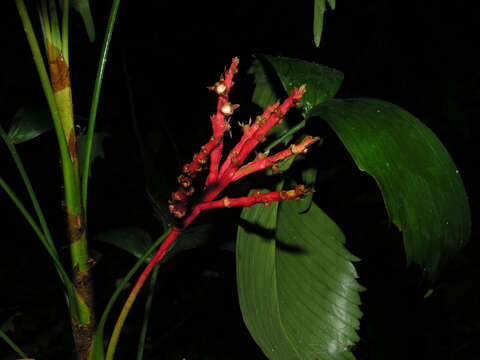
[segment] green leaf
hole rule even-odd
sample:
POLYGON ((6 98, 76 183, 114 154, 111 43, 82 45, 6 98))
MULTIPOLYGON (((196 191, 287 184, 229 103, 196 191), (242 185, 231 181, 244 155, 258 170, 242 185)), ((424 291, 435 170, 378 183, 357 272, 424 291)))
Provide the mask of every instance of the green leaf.
POLYGON ((165 255, 164 262, 169 260, 180 252, 197 248, 211 244, 219 245, 217 247, 227 250, 231 250, 232 245, 225 241, 220 241, 215 235, 215 231, 214 227, 210 224, 203 224, 205 225, 200 225, 189 228, 179 236, 178 240, 173 244, 173 248, 165 255))
MULTIPOLYGON (((128 252, 138 258, 142 257, 145 252, 150 248, 153 243, 153 241, 149 233, 142 229, 133 227, 123 228, 110 230, 100 233, 95 236, 95 240, 111 244, 128 252)), ((145 262, 147 263, 151 260, 146 258, 145 262)))
MULTIPOLYGON (((252 101, 264 109, 269 105, 273 104, 276 100, 291 92, 293 88, 305 84, 307 87, 307 91, 300 104, 303 116, 315 105, 333 98, 339 90, 344 77, 342 72, 325 66, 296 59, 281 57, 258 55, 248 72, 254 75, 255 81, 255 89, 252 97, 252 101), (274 86, 278 82, 278 86, 274 86)), ((283 121, 282 123, 276 126, 269 132, 269 136, 275 135, 281 136, 288 132, 290 127, 287 121, 283 121)), ((298 123, 297 129, 282 139, 282 143, 286 144, 290 142, 294 133, 301 129, 304 125, 298 123)))
POLYGON ((299 202, 289 201, 267 207, 256 205, 242 211, 242 218, 245 222, 238 230, 236 255, 237 265, 237 281, 240 304, 244 320, 252 336, 268 358, 276 360, 291 360, 316 359, 321 360, 354 359, 349 349, 359 338, 356 331, 359 327, 359 319, 362 315, 359 309, 360 301, 359 291, 364 289, 356 282, 357 274, 351 261, 359 261, 343 247, 345 239, 341 231, 333 221, 313 203, 308 213, 299 213, 299 202))
POLYGON ((308 118, 319 117, 326 121, 332 128, 346 147, 359 169, 366 172, 375 178, 383 196, 389 216, 402 233, 408 262, 413 261, 421 265, 428 276, 434 276, 440 263, 451 254, 456 252, 468 241, 471 224, 469 206, 465 190, 459 172, 447 151, 435 135, 415 117, 406 111, 392 104, 383 101, 371 99, 349 99, 345 100, 334 100, 318 105, 308 114, 308 118))
MULTIPOLYGON (((92 150, 90 161, 91 165, 95 160, 96 158, 100 158, 104 159, 105 156, 102 143, 104 139, 111 135, 105 132, 98 132, 93 135, 92 150)), ((78 138, 77 143, 77 150, 79 162, 80 176, 82 175, 84 166, 83 166, 85 155, 87 136, 83 135, 78 138)), ((89 177, 93 176, 92 175, 92 171, 89 172, 89 177)))
POLYGON ((252 74, 254 77, 255 86, 254 91, 252 97, 252 101, 263 109, 272 104, 278 99, 279 95, 275 91, 274 87, 269 80, 266 73, 265 68, 261 61, 257 58, 253 61, 252 65, 248 71, 248 74, 252 74))
POLYGON ((90 42, 93 42, 95 39, 95 29, 93 19, 90 8, 89 4, 89 0, 70 0, 70 4, 75 10, 79 12, 83 20, 90 42))
MULTIPOLYGON (((309 168, 302 171, 302 184, 306 186, 307 188, 312 189, 314 188, 317 177, 318 170, 315 168, 309 168)), ((310 208, 313 201, 313 197, 314 193, 310 193, 310 194, 305 195, 304 199, 300 202, 299 206, 301 210, 299 211, 301 212, 308 211, 310 208)))
POLYGON ((47 108, 33 105, 26 105, 17 111, 17 112, 13 118, 8 132, 8 136, 13 143, 16 144, 22 143, 33 139, 53 128, 53 122, 47 108))
MULTIPOLYGON (((324 14, 326 10, 325 0, 315 0, 314 5, 314 22, 313 26, 314 34, 314 42, 316 47, 319 47, 321 39, 323 28, 324 18, 324 14)), ((332 10, 335 10, 336 2, 335 0, 328 0, 328 4, 329 4, 332 10)))
MULTIPOLYGON (((107 231, 100 233, 95 236, 95 240, 111 244, 128 252, 138 258, 142 257, 151 246, 153 241, 149 233, 142 229, 133 227, 126 227, 107 231)), ((190 228, 180 235, 176 242, 172 246, 170 250, 165 256, 162 262, 169 261, 180 252, 204 246, 216 240, 213 225, 206 224, 197 226, 190 228)), ((232 244, 226 241, 218 242, 217 240, 216 244, 220 248, 227 250, 232 250, 232 244)), ((144 260, 148 265, 153 255, 144 260)))
POLYGON ((324 15, 326 8, 325 4, 325 0, 315 0, 314 5, 314 25, 313 23, 314 31, 314 42, 316 47, 319 47, 320 44, 323 27, 323 21, 324 15))
POLYGON ((305 115, 312 107, 333 98, 339 90, 344 78, 343 73, 335 69, 322 65, 297 59, 281 57, 265 56, 265 58, 273 67, 287 93, 291 92, 293 88, 306 84, 306 93, 302 98, 300 105, 305 115))

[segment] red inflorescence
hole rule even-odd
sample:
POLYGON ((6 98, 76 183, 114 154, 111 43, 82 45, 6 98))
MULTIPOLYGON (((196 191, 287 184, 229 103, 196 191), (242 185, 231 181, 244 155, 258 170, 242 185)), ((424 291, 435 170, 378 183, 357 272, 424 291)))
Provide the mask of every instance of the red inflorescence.
POLYGON ((179 187, 177 191, 172 194, 172 199, 169 203, 169 211, 180 220, 179 226, 174 226, 156 253, 139 278, 130 296, 133 300, 155 265, 162 259, 176 239, 202 211, 219 208, 242 207, 248 207, 261 202, 266 206, 273 202, 292 199, 298 199, 311 191, 300 185, 291 190, 262 193, 257 190, 249 196, 232 199, 225 197, 219 200, 214 200, 229 184, 255 172, 268 168, 277 169, 278 163, 283 160, 301 153, 306 153, 309 146, 319 139, 308 136, 301 142, 271 156, 267 153, 260 154, 252 161, 242 166, 244 161, 260 142, 264 141, 265 137, 272 127, 279 123, 288 110, 299 103, 305 91, 305 85, 293 89, 292 93, 282 104, 278 102, 268 107, 262 115, 258 116, 253 124, 243 124, 243 135, 238 143, 232 149, 221 166, 224 133, 230 130, 229 120, 225 118, 231 116, 238 106, 231 104, 228 97, 233 84, 233 77, 237 70, 239 59, 234 57, 229 68, 215 85, 209 88, 218 95, 217 112, 211 118, 213 136, 201 149, 199 153, 194 155, 192 162, 183 166, 183 173, 178 177, 179 187), (210 157, 210 168, 200 200, 193 204, 189 204, 189 200, 194 193, 193 182, 196 176, 207 162, 210 157))
POLYGON ((238 106, 230 103, 229 94, 234 83, 232 78, 237 71, 239 62, 238 58, 234 58, 229 68, 213 86, 208 88, 218 94, 217 113, 211 117, 213 135, 210 139, 193 158, 192 162, 184 166, 183 173, 178 177, 179 189, 173 193, 169 206, 170 211, 176 218, 184 220, 178 230, 185 229, 201 211, 220 207, 243 206, 247 207, 260 202, 265 204, 286 199, 297 199, 309 191, 302 187, 288 191, 281 191, 264 194, 255 193, 250 196, 236 199, 225 198, 217 201, 213 201, 229 184, 255 172, 271 167, 275 169, 280 161, 300 153, 306 153, 309 146, 319 139, 315 137, 307 136, 303 141, 296 145, 292 145, 287 149, 271 156, 267 153, 257 155, 256 159, 243 166, 243 162, 259 143, 264 141, 265 137, 272 127, 279 123, 291 107, 299 103, 306 90, 304 85, 294 89, 289 97, 281 105, 279 102, 267 107, 263 114, 257 117, 253 124, 241 124, 244 132, 242 137, 230 152, 220 167, 223 149, 223 137, 225 132, 230 130, 230 126, 226 117, 231 116, 238 106), (189 204, 188 200, 194 192, 192 184, 194 179, 205 163, 210 156, 210 168, 201 199, 195 204, 189 204))

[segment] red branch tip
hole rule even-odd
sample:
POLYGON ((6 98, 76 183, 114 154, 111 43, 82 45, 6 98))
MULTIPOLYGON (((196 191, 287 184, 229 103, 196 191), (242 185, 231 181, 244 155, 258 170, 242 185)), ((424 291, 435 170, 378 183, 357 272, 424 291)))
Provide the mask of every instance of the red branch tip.
POLYGON ((272 167, 272 171, 279 171, 278 167, 278 163, 283 160, 292 156, 295 156, 299 154, 306 154, 309 146, 320 139, 316 137, 307 136, 302 142, 297 145, 293 144, 287 149, 276 154, 272 156, 268 156, 269 152, 262 153, 258 153, 256 159, 237 170, 232 180, 232 181, 236 181, 242 178, 255 172, 260 171, 266 168, 272 167))
POLYGON ((221 165, 224 133, 230 130, 229 117, 239 105, 232 105, 229 100, 229 93, 234 84, 233 77, 238 71, 239 58, 233 58, 229 67, 215 84, 208 88, 218 94, 217 111, 211 118, 212 128, 212 136, 199 153, 194 155, 192 162, 184 166, 182 174, 178 177, 179 187, 177 191, 172 194, 172 199, 169 203, 169 210, 177 218, 184 220, 180 229, 186 228, 202 210, 219 207, 242 206, 249 206, 258 202, 268 203, 293 198, 298 198, 307 191, 303 187, 293 190, 261 194, 257 192, 248 197, 213 201, 231 182, 238 180, 252 173, 271 167, 274 171, 280 161, 301 153, 306 153, 309 146, 319 139, 308 135, 302 142, 271 156, 267 153, 257 155, 256 159, 243 166, 244 161, 260 142, 264 141, 267 134, 273 126, 281 122, 288 110, 299 103, 306 90, 305 85, 293 89, 291 94, 282 104, 278 102, 267 107, 262 115, 258 116, 253 124, 242 125, 244 133, 239 141, 230 152, 221 165), (188 201, 194 192, 193 181, 198 173, 202 170, 207 161, 210 156, 210 167, 203 191, 203 195, 199 203, 188 206, 188 201), (224 205, 230 200, 229 206, 224 205))
POLYGON ((302 185, 298 185, 295 189, 284 191, 278 191, 266 193, 262 193, 258 190, 255 190, 251 196, 236 198, 231 198, 225 197, 219 200, 197 204, 200 211, 220 208, 241 207, 249 207, 258 203, 262 203, 266 206, 268 206, 273 202, 288 200, 298 200, 304 195, 312 192, 311 190, 307 189, 302 185))
POLYGON ((225 132, 230 130, 229 121, 224 118, 232 115, 235 109, 239 107, 239 105, 234 105, 230 103, 228 97, 230 90, 234 83, 233 78, 234 74, 238 72, 239 59, 235 57, 232 60, 231 66, 214 86, 209 88, 218 94, 217 110, 216 114, 211 117, 213 136, 218 142, 218 146, 213 149, 210 156, 210 171, 205 184, 205 188, 217 181, 218 175, 218 170, 222 155, 223 147, 223 136, 225 132))

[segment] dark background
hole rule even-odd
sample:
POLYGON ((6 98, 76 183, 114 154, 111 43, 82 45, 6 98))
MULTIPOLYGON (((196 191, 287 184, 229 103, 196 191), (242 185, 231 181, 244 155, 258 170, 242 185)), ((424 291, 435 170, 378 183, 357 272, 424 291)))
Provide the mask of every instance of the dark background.
MULTIPOLYGON (((480 333, 479 253, 476 220, 478 201, 475 149, 479 101, 478 13, 470 1, 454 1, 443 7, 436 1, 338 1, 336 10, 327 12, 321 47, 314 48, 312 24, 313 1, 282 2, 278 1, 140 2, 122 2, 104 79, 96 127, 109 135, 103 141, 105 157, 94 162, 89 192, 89 234, 96 261, 95 280, 99 314, 116 285, 136 259, 123 251, 93 240, 96 233, 124 226, 144 228, 155 238, 163 229, 145 192, 147 184, 157 196, 156 201, 164 208, 180 168, 210 135, 209 115, 214 112, 215 98, 205 87, 213 84, 234 55, 240 57, 240 72, 231 96, 234 103, 242 104, 233 122, 257 115, 258 108, 250 102, 254 79, 246 73, 256 53, 295 57, 319 63, 344 71, 345 79, 338 97, 375 97, 401 105, 427 124, 447 147, 463 177, 471 205, 473 224, 471 243, 441 271, 432 297, 422 298, 429 287, 416 266, 406 267, 400 234, 388 222, 382 200, 373 180, 357 171, 334 135, 326 129, 321 135, 325 141, 318 154, 323 161, 315 200, 345 231, 348 249, 363 260, 357 266, 361 283, 369 289, 363 294, 361 340, 354 350, 358 359, 480 359, 477 343, 480 333), (134 97, 137 127, 152 158, 153 173, 145 173, 131 117, 123 63, 127 64, 134 97)), ((236 295, 234 254, 211 246, 178 255, 160 270, 145 359, 261 359, 265 358, 243 325, 236 295)), ((44 248, 6 195, 1 192, 0 309, 0 323, 14 316, 12 338, 30 355, 38 359, 71 359, 71 333, 61 286, 44 248)), ((13 2, 1 2, 0 122, 5 129, 18 109, 28 104, 46 105, 24 33, 13 2)), ((69 259, 61 203, 61 176, 54 135, 52 131, 18 147, 30 175, 66 265, 69 259)), ((85 128, 89 110, 97 63, 110 3, 91 2, 98 39, 90 45, 78 13, 71 16, 70 61, 75 113, 81 128, 85 128)), ((126 324, 117 358, 134 359, 143 305, 141 296, 126 324)), ((197 223, 211 224, 215 238, 234 240, 237 212, 231 210, 204 215, 197 223)), ((27 203, 23 185, 3 144, 0 148, 0 174, 27 203)), ((0 342, 0 359, 17 358, 5 344, 0 342)), ((34 2, 27 2, 34 24, 39 31, 34 2)), ((232 190, 245 193, 247 187, 232 190)))

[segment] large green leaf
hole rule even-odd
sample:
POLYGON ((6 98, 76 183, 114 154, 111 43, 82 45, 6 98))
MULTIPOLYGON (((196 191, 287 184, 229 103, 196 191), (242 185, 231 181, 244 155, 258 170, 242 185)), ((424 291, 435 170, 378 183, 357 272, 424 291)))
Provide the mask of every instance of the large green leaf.
POLYGON ((413 261, 421 265, 429 277, 434 275, 440 263, 451 253, 459 250, 467 241, 469 237, 471 224, 469 207, 465 190, 459 172, 445 148, 434 134, 416 118, 406 111, 394 105, 383 101, 371 99, 330 100, 313 108, 308 117, 321 117, 331 126, 348 150, 359 169, 368 173, 374 177, 382 193, 390 218, 403 233, 403 239, 408 261, 413 261))
POLYGON ((359 319, 362 315, 359 309, 361 286, 356 282, 357 275, 352 262, 358 260, 343 247, 345 240, 341 231, 333 221, 313 203, 307 213, 300 213, 300 202, 288 201, 280 205, 274 204, 266 208, 261 204, 242 211, 242 219, 246 222, 239 227, 237 239, 237 280, 240 304, 244 320, 252 336, 268 358, 278 360, 299 360, 308 359, 329 360, 354 358, 350 351, 352 345, 359 339, 356 331, 359 327, 359 319))
POLYGON ((8 131, 8 136, 12 142, 12 143, 17 144, 25 142, 35 138, 53 128, 53 122, 47 108, 33 105, 26 105, 17 111, 17 112, 13 118, 8 131))

